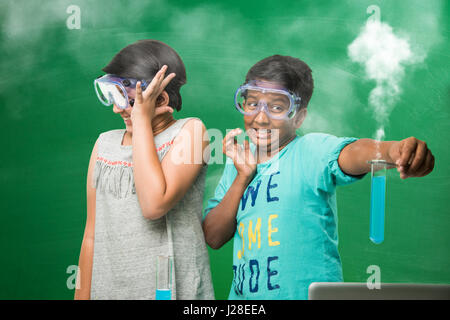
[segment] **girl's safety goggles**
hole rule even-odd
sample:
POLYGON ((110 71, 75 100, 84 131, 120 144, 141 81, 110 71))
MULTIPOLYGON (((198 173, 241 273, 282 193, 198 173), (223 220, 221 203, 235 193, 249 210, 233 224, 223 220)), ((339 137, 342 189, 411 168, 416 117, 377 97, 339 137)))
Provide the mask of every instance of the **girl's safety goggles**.
POLYGON ((101 103, 107 106, 114 104, 121 109, 126 109, 129 105, 132 106, 134 105, 134 101, 136 85, 138 81, 141 81, 143 91, 147 86, 147 82, 144 80, 139 80, 128 78, 124 78, 111 74, 107 74, 94 80, 94 85, 97 96, 101 103))
POLYGON ((258 114, 262 109, 270 118, 277 119, 291 119, 295 114, 300 104, 301 98, 281 87, 273 83, 254 80, 239 87, 235 94, 235 106, 238 111, 245 115, 253 115, 258 114))

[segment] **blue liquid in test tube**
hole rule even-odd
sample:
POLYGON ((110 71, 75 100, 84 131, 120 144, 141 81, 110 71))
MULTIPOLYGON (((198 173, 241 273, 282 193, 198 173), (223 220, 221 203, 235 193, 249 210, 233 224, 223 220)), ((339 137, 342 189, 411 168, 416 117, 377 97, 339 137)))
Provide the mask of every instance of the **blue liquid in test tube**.
POLYGON ((171 290, 167 289, 157 289, 156 292, 156 300, 171 300, 171 290))
POLYGON ((156 285, 155 300, 171 300, 172 292, 172 276, 173 256, 166 256, 158 255, 157 258, 156 281, 156 285))
POLYGON ((370 225, 370 238, 374 243, 378 244, 384 241, 384 231, 385 209, 385 197, 386 177, 381 176, 372 178, 371 195, 371 202, 370 225))
POLYGON ((372 164, 371 191, 370 221, 370 238, 373 243, 379 244, 384 241, 385 210, 386 184, 386 162, 382 161, 376 162, 372 160, 372 164))

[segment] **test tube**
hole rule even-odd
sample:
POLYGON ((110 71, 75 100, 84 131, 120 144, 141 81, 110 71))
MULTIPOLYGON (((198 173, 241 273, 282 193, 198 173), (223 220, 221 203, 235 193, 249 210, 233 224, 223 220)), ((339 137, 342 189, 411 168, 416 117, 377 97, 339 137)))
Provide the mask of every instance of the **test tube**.
POLYGON ((157 258, 157 262, 156 285, 156 297, 155 295, 156 300, 171 300, 172 292, 172 274, 173 256, 166 256, 158 255, 157 258))
POLYGON ((371 194, 370 217, 370 240, 376 244, 381 244, 384 240, 385 214, 386 179, 386 170, 387 166, 395 166, 395 164, 389 163, 384 160, 373 160, 368 162, 371 164, 371 194))

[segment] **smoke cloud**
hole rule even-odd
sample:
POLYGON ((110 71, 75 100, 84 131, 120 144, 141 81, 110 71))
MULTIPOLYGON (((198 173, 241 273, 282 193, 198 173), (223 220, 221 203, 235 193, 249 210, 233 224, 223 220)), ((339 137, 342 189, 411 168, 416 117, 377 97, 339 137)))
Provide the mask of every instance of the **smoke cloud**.
POLYGON ((365 24, 358 36, 348 47, 348 55, 352 61, 356 62, 364 66, 366 78, 375 81, 375 86, 371 91, 368 98, 369 106, 373 109, 374 117, 378 126, 375 139, 380 141, 385 137, 384 127, 402 91, 401 84, 405 71, 405 66, 422 62, 425 58, 425 54, 418 54, 413 52, 407 38, 395 34, 391 26, 378 20, 372 19, 365 24))

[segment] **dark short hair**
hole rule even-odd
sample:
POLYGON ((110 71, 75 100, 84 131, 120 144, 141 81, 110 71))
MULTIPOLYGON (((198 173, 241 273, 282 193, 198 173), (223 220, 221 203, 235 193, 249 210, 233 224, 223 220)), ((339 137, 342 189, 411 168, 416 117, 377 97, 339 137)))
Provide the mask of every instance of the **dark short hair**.
POLYGON ((126 78, 131 78, 141 80, 151 81, 155 75, 163 65, 168 65, 167 75, 173 72, 177 75, 172 79, 165 89, 169 97, 169 105, 178 111, 181 109, 182 101, 180 93, 180 87, 186 83, 186 73, 184 63, 176 51, 166 44, 156 40, 147 39, 141 40, 127 46, 114 56, 107 66, 102 69, 105 73, 114 74, 126 78))
POLYGON ((314 86, 312 75, 312 71, 306 63, 300 59, 289 56, 273 55, 258 62, 248 70, 245 81, 246 83, 252 80, 264 80, 278 83, 288 90, 294 93, 301 98, 300 107, 307 107, 312 95, 314 86))

